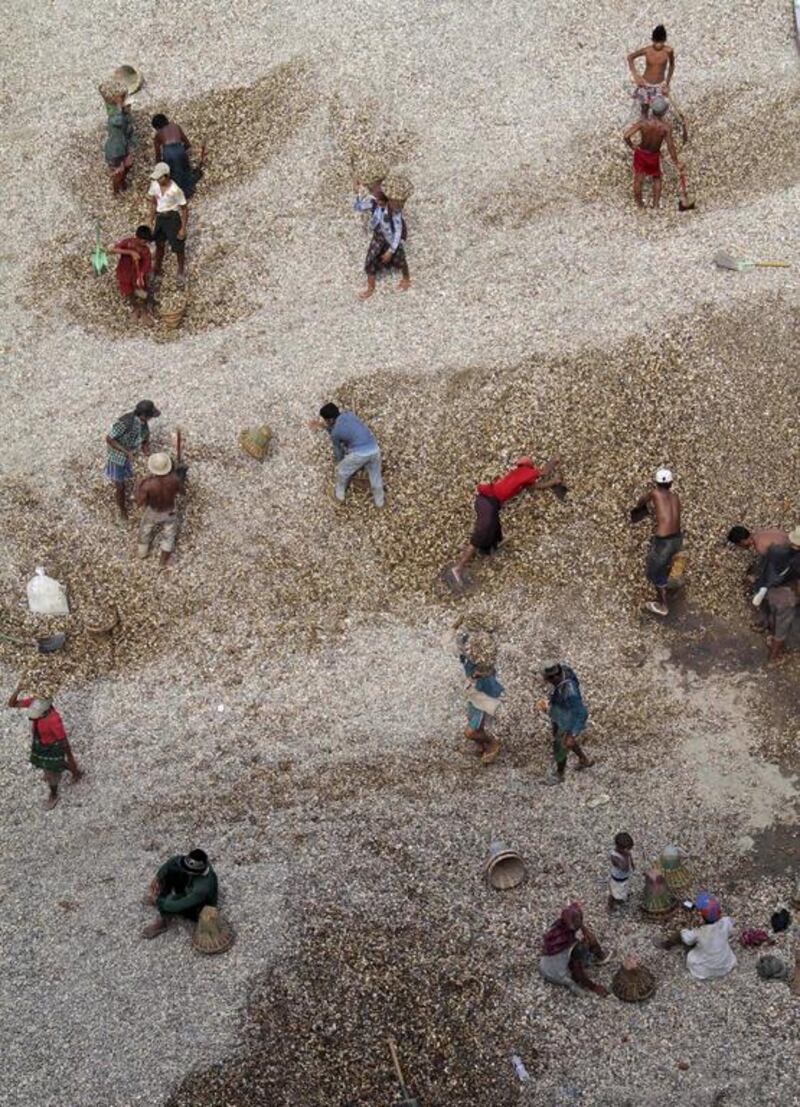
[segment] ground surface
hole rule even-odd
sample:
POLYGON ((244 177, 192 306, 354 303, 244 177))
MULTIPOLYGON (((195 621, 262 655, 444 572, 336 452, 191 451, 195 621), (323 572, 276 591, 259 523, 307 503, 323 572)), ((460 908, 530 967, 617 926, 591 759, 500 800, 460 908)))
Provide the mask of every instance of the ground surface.
MULTIPOLYGON (((679 94, 694 135, 685 156, 699 210, 679 216, 670 175, 661 214, 633 212, 621 128, 630 116, 623 53, 646 39, 661 10, 603 1, 587 13, 570 4, 185 4, 2 5, 7 48, 1 89, 5 433, 0 441, 4 626, 19 634, 41 629, 25 615, 24 584, 37 563, 70 585, 69 651, 48 660, 6 643, 0 653, 4 681, 55 692, 87 777, 49 814, 26 758, 26 721, 8 712, 2 721, 2 1103, 10 1105, 377 1105, 393 1101, 384 1038, 392 1034, 425 1106, 787 1104, 796 1093, 796 1004, 785 985, 760 983, 750 951, 726 981, 699 988, 636 912, 605 919, 606 852, 617 829, 633 833, 641 862, 672 841, 688 850, 695 888, 712 887, 741 926, 761 926, 789 897, 797 861, 797 658, 769 674, 740 589, 744 562, 720 542, 731 523, 795 525, 800 519, 796 392, 798 345, 797 55, 787 2, 671 6, 679 94), (180 331, 141 333, 88 263, 96 221, 109 241, 140 221, 149 154, 139 156, 133 192, 112 202, 103 173, 99 80, 121 60, 141 65, 147 82, 133 109, 144 144, 149 114, 167 108, 211 154, 190 222, 190 302, 180 331), (135 533, 116 524, 101 473, 107 425, 145 395, 162 407, 156 440, 183 425, 192 477, 177 567, 168 577, 133 561, 135 533), (646 1007, 575 1000, 537 978, 537 938, 565 901, 578 897, 608 943, 647 961, 660 986, 646 1007), (141 893, 164 857, 199 844, 213 855, 238 941, 224 958, 199 960, 182 928, 143 946, 141 893), (470 525, 472 488, 521 453, 564 455, 569 499, 527 498, 505 512, 508 546, 492 564, 478 563, 470 596, 453 599, 438 581, 470 525), (402 169, 416 187, 407 209, 413 289, 401 296, 384 280, 371 304, 354 301, 367 238, 348 208, 348 179, 378 163, 402 169), (689 587, 666 626, 642 617, 644 530, 627 527, 625 511, 656 466, 673 465, 686 506, 689 587), (358 488, 343 511, 333 507, 327 449, 302 424, 329 397, 354 406, 374 425, 383 446, 388 495, 381 515, 358 488), (534 714, 539 662, 558 654, 579 671, 593 717, 586 744, 599 763, 559 789, 540 786, 548 764, 547 730, 534 714), (505 694, 502 758, 485 771, 462 748, 463 687, 451 630, 460 615, 494 635, 505 694), (529 882, 502 896, 484 886, 480 866, 493 835, 517 846, 529 862, 529 882), (275 451, 262 467, 237 451, 238 431, 265 421, 275 429, 275 451), (720 273, 709 262, 718 247, 742 256, 792 260, 794 269, 720 273), (87 636, 93 612, 109 602, 122 609, 114 645, 87 636), (520 1053, 533 1079, 519 1086, 508 1058, 520 1053)), ((777 951, 791 960, 796 936, 787 934, 777 951)))

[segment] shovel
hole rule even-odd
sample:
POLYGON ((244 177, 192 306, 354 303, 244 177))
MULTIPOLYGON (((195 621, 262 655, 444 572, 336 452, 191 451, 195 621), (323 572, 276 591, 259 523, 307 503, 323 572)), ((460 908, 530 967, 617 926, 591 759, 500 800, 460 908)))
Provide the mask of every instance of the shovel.
POLYGON ((109 265, 108 256, 106 252, 102 247, 100 241, 100 229, 99 222, 96 226, 96 246, 91 256, 91 262, 96 275, 99 276, 107 272, 109 265))
POLYGON ((788 268, 792 266, 787 262, 769 261, 758 261, 746 259, 737 259, 723 251, 718 251, 714 256, 714 263, 717 267, 741 272, 751 270, 756 267, 767 267, 788 268))
POLYGON ((403 1098, 399 1101, 397 1107, 421 1107, 420 1101, 417 1098, 410 1096, 404 1080, 402 1071, 400 1065, 395 1041, 390 1038, 388 1042, 393 1064, 399 1085, 401 1094, 403 1098))
POLYGON ((40 653, 45 654, 57 652, 65 643, 67 638, 66 633, 59 633, 41 638, 35 639, 24 639, 0 633, 0 639, 20 645, 35 645, 40 653))
POLYGON ((679 175, 680 187, 680 197, 678 203, 678 210, 681 212, 690 211, 695 209, 695 202, 689 198, 688 191, 687 177, 684 169, 679 175))

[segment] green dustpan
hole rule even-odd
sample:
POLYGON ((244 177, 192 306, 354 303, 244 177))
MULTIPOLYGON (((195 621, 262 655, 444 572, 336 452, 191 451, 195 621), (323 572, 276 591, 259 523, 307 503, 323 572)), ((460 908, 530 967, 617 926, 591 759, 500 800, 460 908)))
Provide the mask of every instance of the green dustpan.
POLYGON ((102 248, 100 240, 100 231, 99 224, 97 224, 96 233, 96 246, 94 251, 91 256, 91 262, 96 275, 99 276, 108 271, 109 265, 109 260, 106 251, 102 248))

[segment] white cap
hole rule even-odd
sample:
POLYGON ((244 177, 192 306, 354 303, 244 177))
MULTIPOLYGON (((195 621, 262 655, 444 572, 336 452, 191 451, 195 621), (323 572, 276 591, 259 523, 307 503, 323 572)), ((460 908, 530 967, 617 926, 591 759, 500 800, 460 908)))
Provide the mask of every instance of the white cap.
POLYGON ((667 468, 660 468, 655 475, 655 482, 658 484, 668 484, 673 482, 673 474, 671 470, 667 468))
POLYGON ((172 466, 172 460, 169 454, 162 452, 151 455, 148 459, 148 469, 151 474, 158 476, 164 476, 170 473, 172 466))
POLYGON ((170 176, 171 174, 170 168, 168 164, 164 162, 160 162, 156 164, 151 173, 151 180, 159 180, 164 176, 170 176))

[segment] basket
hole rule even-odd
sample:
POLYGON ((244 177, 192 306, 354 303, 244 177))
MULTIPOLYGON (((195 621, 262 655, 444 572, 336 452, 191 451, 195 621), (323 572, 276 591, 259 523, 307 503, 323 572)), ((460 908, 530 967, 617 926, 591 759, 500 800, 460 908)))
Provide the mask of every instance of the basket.
POLYGON ((231 947, 234 941, 234 934, 230 925, 216 908, 208 906, 202 909, 192 937, 192 944, 199 952, 209 955, 225 952, 231 947))
POLYGON ((508 848, 502 841, 495 841, 490 846, 484 869, 486 878, 493 888, 500 890, 507 890, 517 886, 525 880, 527 873, 525 864, 521 856, 515 850, 508 848))
POLYGON ((239 436, 239 444, 243 451, 257 460, 263 461, 269 451, 273 434, 272 429, 265 424, 257 428, 242 430, 239 436))
POLYGON ((172 308, 161 308, 159 312, 159 316, 165 327, 170 330, 177 329, 181 324, 186 311, 186 304, 184 303, 172 308))
POLYGON ((100 639, 111 636, 119 623, 119 613, 115 606, 93 609, 84 621, 85 631, 93 638, 100 639))
POLYGON ((611 988, 615 996, 623 1002, 641 1002, 652 996, 656 989, 656 980, 653 974, 647 967, 640 964, 637 960, 631 958, 625 960, 615 974, 612 980, 611 988))
POLYGON ((127 64, 122 64, 112 74, 113 80, 124 86, 128 95, 132 95, 140 89, 143 83, 143 78, 140 72, 134 67, 127 64))

